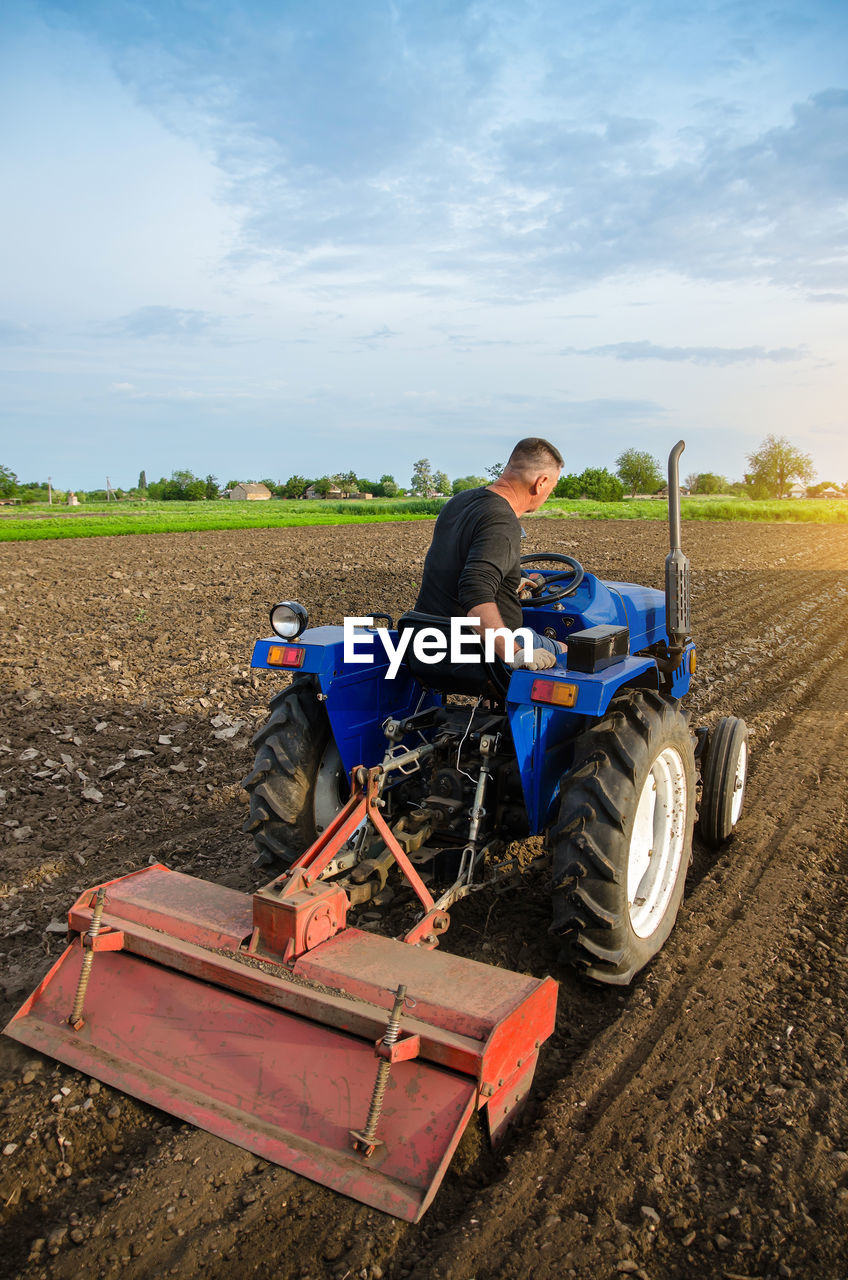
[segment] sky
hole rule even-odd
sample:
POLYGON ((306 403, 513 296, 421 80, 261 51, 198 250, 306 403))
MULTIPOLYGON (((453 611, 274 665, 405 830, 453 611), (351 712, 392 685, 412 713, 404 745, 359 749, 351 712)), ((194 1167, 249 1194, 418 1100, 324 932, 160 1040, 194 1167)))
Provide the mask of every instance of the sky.
POLYGON ((608 466, 629 446, 663 459, 678 438, 686 441, 681 474, 710 470, 737 479, 767 433, 785 436, 812 457, 819 479, 848 482, 848 401, 844 366, 848 333, 848 4, 813 1, 688 0, 468 0, 3 0, 0 30, 0 459, 23 480, 51 478, 61 488, 126 487, 185 469, 225 481, 345 472, 407 484, 418 458, 453 477, 484 473, 523 435, 545 435, 561 449, 569 471, 608 466))

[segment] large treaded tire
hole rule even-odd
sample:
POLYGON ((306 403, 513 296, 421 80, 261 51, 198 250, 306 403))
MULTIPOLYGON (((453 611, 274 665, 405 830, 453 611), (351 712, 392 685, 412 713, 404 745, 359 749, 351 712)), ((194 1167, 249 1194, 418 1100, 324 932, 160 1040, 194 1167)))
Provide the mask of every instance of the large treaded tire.
POLYGON ((748 754, 748 731, 744 721, 734 717, 723 717, 710 735, 702 771, 702 791, 698 822, 700 836, 709 847, 718 848, 729 839, 742 812, 747 776, 748 754))
POLYGON ((563 959, 595 981, 624 986, 657 954, 673 927, 682 897, 692 849, 696 778, 693 742, 687 715, 677 703, 651 691, 630 691, 615 697, 605 718, 578 738, 572 767, 563 779, 559 818, 550 833, 554 890, 552 932, 563 939, 563 959), (632 883, 646 869, 635 890, 632 883))
POLYGON ((253 835, 259 865, 290 864, 314 842, 318 833, 316 825, 316 784, 322 769, 334 768, 337 757, 326 712, 317 696, 317 686, 311 677, 298 675, 290 685, 271 700, 269 718, 251 739, 256 751, 254 768, 242 783, 249 795, 250 811, 241 830, 253 835))

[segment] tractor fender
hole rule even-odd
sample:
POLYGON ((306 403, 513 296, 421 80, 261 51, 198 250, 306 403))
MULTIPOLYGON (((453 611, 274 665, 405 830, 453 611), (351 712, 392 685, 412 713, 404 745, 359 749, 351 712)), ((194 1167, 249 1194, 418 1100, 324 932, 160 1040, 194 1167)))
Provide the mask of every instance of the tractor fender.
POLYGON ((511 678, 507 700, 507 710, 531 833, 538 834, 545 830, 555 814, 561 779, 570 766, 574 739, 587 728, 604 717, 614 696, 625 687, 659 689, 660 673, 653 657, 629 657, 597 673, 572 672, 559 668, 541 673, 517 669, 511 678), (551 684, 569 687, 569 697, 574 699, 572 707, 553 705, 541 698, 548 696, 551 684))
MULTIPOLYGON (((371 645, 372 661, 344 662, 343 627, 324 626, 307 629, 295 641, 281 642, 276 636, 255 641, 251 664, 254 669, 307 674, 314 678, 318 697, 324 704, 345 771, 348 775, 359 764, 371 767, 383 761, 387 742, 382 727, 389 717, 402 719, 416 710, 440 704, 441 698, 428 692, 422 697, 422 689, 403 664, 393 679, 387 679, 389 664, 384 647, 377 641, 371 645), (297 664, 282 665, 275 660, 274 649, 296 651, 297 664)), ((368 644, 360 646, 367 656, 368 644)), ((393 640, 397 641, 397 633, 392 631, 393 640)))

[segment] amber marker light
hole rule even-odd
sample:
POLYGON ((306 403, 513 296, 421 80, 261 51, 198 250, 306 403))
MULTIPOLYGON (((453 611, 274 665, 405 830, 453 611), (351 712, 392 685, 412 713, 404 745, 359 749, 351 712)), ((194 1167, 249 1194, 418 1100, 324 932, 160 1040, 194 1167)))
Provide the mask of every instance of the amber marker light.
POLYGON ((578 693, 578 685, 553 680, 535 679, 531 688, 531 700, 557 706, 572 707, 576 704, 578 693))
POLYGON ((697 665, 695 649, 691 649, 689 656, 689 670, 691 674, 695 674, 697 665))
POLYGON ((305 648, 294 646, 271 644, 268 650, 266 660, 269 666, 292 667, 301 667, 305 657, 305 648))

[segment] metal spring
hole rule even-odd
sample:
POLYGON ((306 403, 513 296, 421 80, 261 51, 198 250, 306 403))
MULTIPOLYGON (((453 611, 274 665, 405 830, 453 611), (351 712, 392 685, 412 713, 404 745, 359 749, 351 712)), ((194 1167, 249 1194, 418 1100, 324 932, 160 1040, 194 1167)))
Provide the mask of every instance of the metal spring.
MULTIPOLYGON (((90 947, 84 949, 80 973, 72 1010, 68 1022, 75 1030, 79 1030, 83 1024, 83 1012, 84 1002, 94 957, 94 951, 90 947)), ((92 919, 86 936, 92 941, 98 936, 100 930, 105 901, 105 885, 97 891, 92 919)))
MULTIPOLYGON (((367 1120, 363 1135, 367 1141, 373 1141, 381 1113, 385 1093, 391 1071, 391 1064, 382 1059, 378 1065, 377 1073, 367 1120)), ((395 995, 395 1002, 382 1040, 383 1046, 390 1047, 397 1041, 400 1031, 400 1021, 406 994, 406 987, 400 984, 395 995)))

